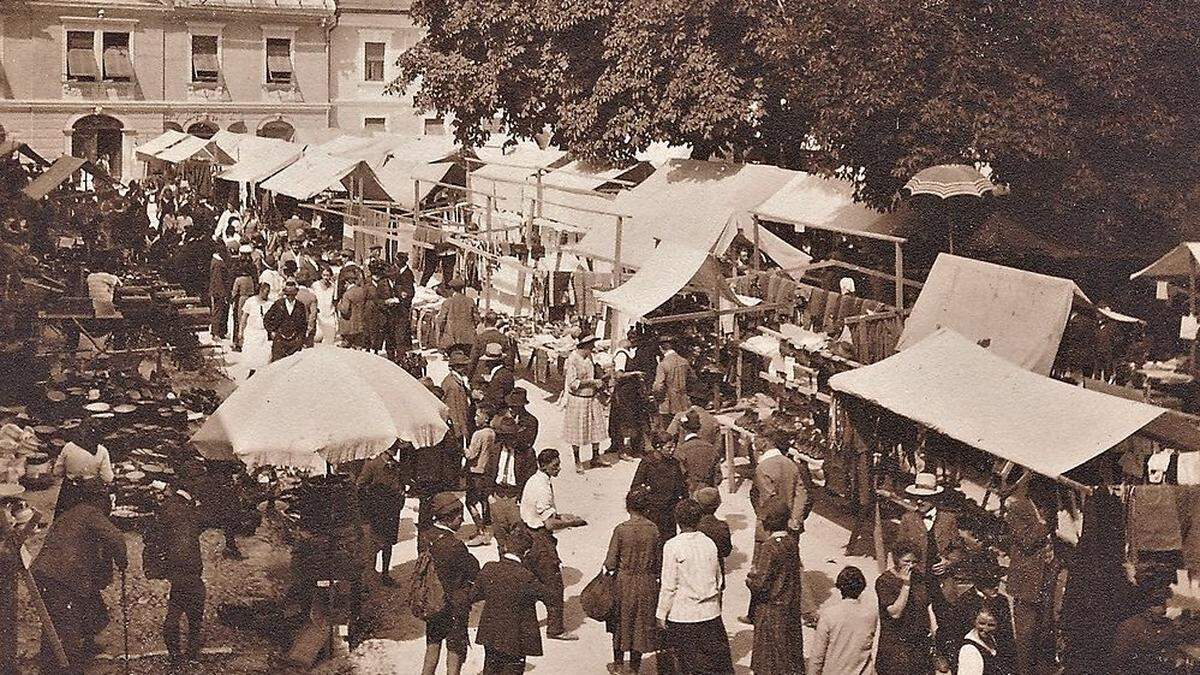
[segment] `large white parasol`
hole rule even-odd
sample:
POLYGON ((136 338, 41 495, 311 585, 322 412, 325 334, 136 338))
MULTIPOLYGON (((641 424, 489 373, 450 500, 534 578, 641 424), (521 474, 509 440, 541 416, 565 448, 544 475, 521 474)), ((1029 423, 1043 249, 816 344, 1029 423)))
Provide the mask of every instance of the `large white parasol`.
POLYGON ((264 367, 235 390, 205 422, 192 439, 203 456, 212 459, 240 459, 250 468, 267 465, 323 471, 327 465, 369 458, 390 447, 398 439, 422 448, 439 444, 448 430, 445 405, 408 372, 385 358, 368 352, 329 346, 306 349, 264 367))

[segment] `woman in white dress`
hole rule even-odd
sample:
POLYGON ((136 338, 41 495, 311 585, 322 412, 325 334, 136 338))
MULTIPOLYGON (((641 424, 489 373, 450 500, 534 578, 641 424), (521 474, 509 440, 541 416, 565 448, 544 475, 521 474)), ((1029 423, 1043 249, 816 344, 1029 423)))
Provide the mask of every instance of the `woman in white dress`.
POLYGON ((320 279, 312 284, 311 290, 316 297, 317 311, 316 342, 320 344, 336 345, 338 323, 334 300, 336 285, 333 272, 328 266, 322 266, 320 279))
POLYGON ((247 298, 243 304, 241 321, 244 327, 241 363, 247 366, 250 374, 270 362, 271 345, 263 321, 266 313, 274 301, 269 298, 271 287, 266 283, 260 283, 257 295, 247 298))
POLYGON ((600 457, 600 442, 607 437, 607 411, 598 396, 603 385, 592 357, 592 351, 597 338, 588 336, 580 340, 576 349, 566 359, 563 370, 564 382, 564 421, 562 438, 572 449, 577 473, 584 473, 584 465, 580 456, 580 447, 589 444, 592 448, 591 463, 593 467, 609 465, 600 457))

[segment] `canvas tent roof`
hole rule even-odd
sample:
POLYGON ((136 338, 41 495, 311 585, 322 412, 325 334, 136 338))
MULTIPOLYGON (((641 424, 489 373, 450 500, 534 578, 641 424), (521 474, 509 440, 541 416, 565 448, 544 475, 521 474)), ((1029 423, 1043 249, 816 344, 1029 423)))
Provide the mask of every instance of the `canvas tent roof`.
POLYGON ((186 137, 173 144, 156 152, 152 156, 158 159, 171 163, 179 164, 187 161, 198 161, 222 164, 233 164, 235 160, 222 150, 210 139, 187 135, 186 137))
POLYGON ((1043 375, 1049 374, 1058 350, 1074 298, 1089 302, 1074 281, 943 253, 937 257, 907 320, 896 350, 909 349, 940 329, 950 329, 974 341, 989 340, 991 351, 1017 365, 1043 375))
POLYGON ((723 278, 718 264, 706 250, 680 246, 665 246, 651 252, 646 259, 646 264, 621 285, 611 290, 596 293, 597 300, 614 308, 630 321, 643 317, 666 302, 687 285, 692 284, 699 288, 717 290, 725 300, 740 304, 723 278))
POLYGON ((309 199, 326 190, 350 190, 352 181, 361 181, 362 195, 368 199, 385 200, 389 197, 367 164, 360 160, 333 156, 311 150, 260 185, 263 189, 300 200, 309 199))
POLYGON ((297 160, 303 154, 303 145, 277 139, 246 135, 238 144, 232 155, 235 163, 224 170, 216 177, 233 182, 258 183, 268 178, 297 160))
POLYGON ((35 151, 27 144, 23 142, 15 140, 5 140, 0 143, 0 157, 6 157, 10 156, 14 153, 19 153, 39 164, 43 166, 47 166, 51 163, 41 155, 35 151))
POLYGON ((140 158, 145 159, 153 158, 156 154, 189 137, 187 134, 172 129, 168 129, 161 134, 136 147, 135 152, 140 158))
POLYGON ((391 200, 410 210, 414 208, 414 178, 422 178, 419 184, 419 197, 422 201, 438 187, 433 181, 444 182, 447 175, 455 166, 452 162, 429 163, 408 161, 397 157, 389 158, 381 167, 374 169, 375 176, 391 200))
POLYGON ((1131 275, 1132 280, 1140 277, 1159 278, 1188 276, 1195 270, 1200 270, 1200 242, 1184 242, 1168 252, 1145 268, 1131 275))
POLYGON ((603 189, 619 190, 631 186, 627 183, 637 183, 649 176, 655 169, 649 162, 639 162, 623 168, 599 167, 577 159, 548 172, 542 178, 542 187, 557 189, 556 193, 568 191, 599 191, 603 189))
POLYGON ((65 155, 58 158, 39 175, 22 189, 23 193, 32 199, 37 200, 42 198, 71 178, 76 171, 83 170, 98 178, 105 179, 109 178, 102 173, 88 160, 65 155))
POLYGON ((1164 409, 1067 384, 1026 370, 950 330, 940 329, 904 351, 877 363, 831 376, 830 385, 833 389, 874 403, 958 441, 1052 478, 1086 463, 1136 433, 1161 416, 1164 409))
MULTIPOLYGON (((527 180, 540 169, 556 168, 566 163, 566 153, 556 149, 542 149, 533 144, 516 146, 506 154, 497 149, 489 148, 480 148, 475 151, 476 157, 486 164, 468 173, 468 188, 492 195, 496 208, 512 211, 519 211, 525 202, 535 196, 535 190, 527 180)), ((483 194, 471 193, 470 200, 477 208, 485 208, 489 199, 483 194)))
POLYGON ((792 225, 797 228, 813 228, 878 239, 903 242, 905 238, 896 231, 901 220, 870 208, 854 201, 854 184, 848 181, 799 172, 780 190, 753 209, 753 213, 764 220, 792 225))
MULTIPOLYGON (((723 253, 736 233, 738 217, 750 211, 784 186, 797 172, 766 165, 736 164, 698 160, 672 160, 634 188, 620 193, 613 205, 615 211, 630 214, 631 218, 625 219, 622 231, 622 264, 638 268, 659 243, 676 242, 717 254, 723 253)), ((584 255, 601 259, 613 259, 617 232, 615 218, 596 223, 575 248, 584 255)))

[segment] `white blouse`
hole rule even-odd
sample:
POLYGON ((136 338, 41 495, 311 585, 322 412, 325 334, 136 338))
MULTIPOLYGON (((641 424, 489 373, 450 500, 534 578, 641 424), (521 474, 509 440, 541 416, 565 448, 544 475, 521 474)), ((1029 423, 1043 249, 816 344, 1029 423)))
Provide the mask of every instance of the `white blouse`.
POLYGON ((75 479, 90 478, 98 477, 108 484, 115 478, 109 454, 105 446, 99 444, 94 454, 72 442, 68 442, 63 448, 56 461, 52 473, 57 476, 75 479))

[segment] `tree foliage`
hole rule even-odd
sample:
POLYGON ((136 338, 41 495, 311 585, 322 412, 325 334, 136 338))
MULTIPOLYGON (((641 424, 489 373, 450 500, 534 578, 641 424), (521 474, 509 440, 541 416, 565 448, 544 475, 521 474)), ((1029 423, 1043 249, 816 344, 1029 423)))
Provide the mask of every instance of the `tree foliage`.
POLYGON ((394 87, 414 82, 418 103, 454 116, 457 139, 471 145, 486 139, 494 113, 513 135, 529 137, 549 126, 558 144, 586 158, 622 162, 656 141, 691 145, 700 157, 719 151, 783 166, 853 176, 863 199, 880 206, 889 202, 909 176, 925 166, 948 161, 988 161, 1036 228, 1069 228, 1077 242, 1099 245, 1145 241, 1148 234, 1169 241, 1200 175, 1196 138, 1200 121, 1200 0, 1154 3, 1129 0, 921 0, 911 3, 868 0, 461 0, 415 0, 413 12, 428 34, 400 58, 401 74, 394 87))

